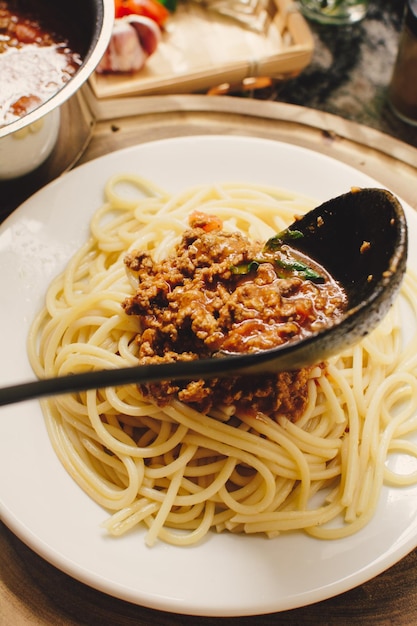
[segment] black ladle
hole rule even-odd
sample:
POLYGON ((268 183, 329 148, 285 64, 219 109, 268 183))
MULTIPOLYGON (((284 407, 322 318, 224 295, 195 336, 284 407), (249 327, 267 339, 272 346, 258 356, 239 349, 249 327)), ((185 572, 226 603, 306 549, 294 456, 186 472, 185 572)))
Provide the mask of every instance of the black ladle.
POLYGON ((143 365, 75 374, 20 384, 0 389, 0 406, 38 397, 112 386, 155 381, 205 378, 238 374, 256 374, 294 369, 319 362, 356 343, 376 327, 386 313, 399 289, 406 268, 407 252, 407 222, 399 200, 388 191, 376 188, 357 189, 328 201, 308 213, 288 228, 303 232, 303 237, 292 241, 291 245, 319 263, 344 287, 348 297, 348 308, 336 323, 300 340, 286 343, 276 348, 260 352, 191 361, 179 361, 165 364, 143 365))

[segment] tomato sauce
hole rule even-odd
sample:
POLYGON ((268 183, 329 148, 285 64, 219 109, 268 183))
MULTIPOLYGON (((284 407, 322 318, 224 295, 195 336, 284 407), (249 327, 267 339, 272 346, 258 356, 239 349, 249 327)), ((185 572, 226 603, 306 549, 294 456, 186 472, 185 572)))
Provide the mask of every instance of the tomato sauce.
POLYGON ((72 46, 62 24, 57 24, 56 16, 44 15, 38 3, 27 0, 0 1, 0 127, 9 124, 39 106, 55 94, 76 72, 82 62, 81 56, 72 46))

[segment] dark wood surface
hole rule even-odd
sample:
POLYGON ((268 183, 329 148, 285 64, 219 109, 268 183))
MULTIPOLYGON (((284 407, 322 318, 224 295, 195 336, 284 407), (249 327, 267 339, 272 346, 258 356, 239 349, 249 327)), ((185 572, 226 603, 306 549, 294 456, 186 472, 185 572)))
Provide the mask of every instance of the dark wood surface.
MULTIPOLYGON (((263 616, 232 618, 216 618, 169 614, 138 606, 107 596, 71 578, 45 561, 26 546, 6 526, 0 526, 0 626, 59 625, 65 626, 100 625, 172 626, 211 625, 220 623, 258 626, 275 624, 298 625, 341 625, 348 624, 409 625, 417 623, 417 551, 412 552, 398 563, 372 580, 340 595, 310 606, 263 616)), ((239 134, 266 137, 312 148, 356 167, 376 178, 417 209, 417 149, 376 131, 325 113, 297 106, 227 97, 181 96, 148 100, 141 116, 97 124, 91 142, 79 162, 84 162, 116 149, 155 139, 182 135, 215 134, 239 134)))
POLYGON ((373 625, 411 626, 417 624, 417 551, 413 552, 392 568, 369 582, 334 598, 312 605, 290 611, 260 616, 232 618, 199 617, 166 613, 133 605, 110 597, 92 589, 70 578, 47 563, 18 540, 10 531, 3 527, 0 534, 1 571, 0 592, 0 625, 5 626, 85 626, 196 626, 212 626, 216 624, 247 626, 261 626, 284 625, 288 626, 373 625))

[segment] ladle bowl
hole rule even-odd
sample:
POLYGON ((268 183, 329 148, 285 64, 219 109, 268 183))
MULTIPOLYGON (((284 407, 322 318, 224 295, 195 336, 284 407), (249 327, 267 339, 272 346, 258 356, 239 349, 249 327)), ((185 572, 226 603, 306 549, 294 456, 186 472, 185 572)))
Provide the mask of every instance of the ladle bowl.
POLYGON ((396 197, 387 190, 375 188, 353 190, 324 203, 295 222, 292 226, 303 233, 303 237, 292 242, 291 246, 313 258, 329 272, 342 286, 347 294, 348 306, 341 318, 334 324, 298 342, 286 344, 272 351, 280 354, 280 362, 284 369, 292 369, 327 358, 356 343, 374 329, 387 313, 400 287, 406 269, 408 238, 406 218, 402 206, 396 197))
POLYGON ((239 374, 255 374, 296 369, 322 361, 357 343, 377 326, 386 314, 399 290, 406 268, 408 239, 406 218, 399 200, 387 190, 376 188, 356 189, 325 202, 296 221, 288 228, 301 231, 302 237, 291 242, 291 246, 315 260, 329 272, 345 289, 349 303, 344 313, 336 322, 302 339, 290 341, 270 350, 201 360, 175 362, 96 371, 24 383, 0 389, 0 405, 38 397, 117 385, 166 380, 190 380, 239 374))

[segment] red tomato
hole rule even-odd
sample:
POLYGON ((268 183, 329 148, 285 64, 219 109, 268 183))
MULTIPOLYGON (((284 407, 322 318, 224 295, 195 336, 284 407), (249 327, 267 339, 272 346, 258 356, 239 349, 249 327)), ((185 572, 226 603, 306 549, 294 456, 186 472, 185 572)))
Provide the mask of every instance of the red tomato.
POLYGON ((145 16, 153 20, 160 26, 164 24, 170 14, 168 10, 160 3, 156 0, 115 0, 115 17, 118 18, 133 14, 145 16))
POLYGON ((210 232, 214 230, 220 230, 223 225, 222 220, 216 216, 210 215, 198 210, 194 210, 189 217, 189 223, 191 227, 198 227, 202 228, 206 233, 210 232))

